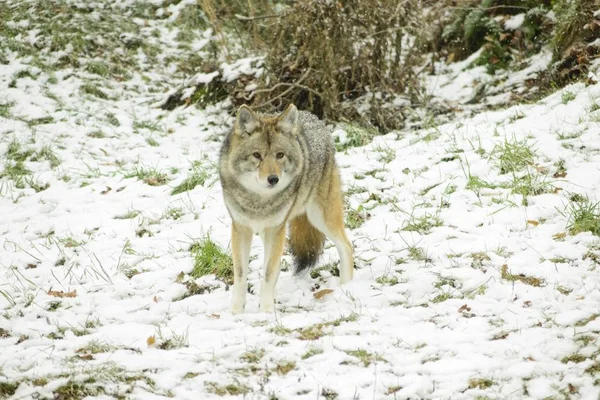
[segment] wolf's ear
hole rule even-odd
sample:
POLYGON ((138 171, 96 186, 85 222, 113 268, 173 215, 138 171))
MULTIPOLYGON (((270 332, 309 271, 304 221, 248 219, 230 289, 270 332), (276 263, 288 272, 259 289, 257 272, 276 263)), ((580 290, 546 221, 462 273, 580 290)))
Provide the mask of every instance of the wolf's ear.
POLYGON ((257 117, 247 105, 242 105, 238 110, 236 116, 235 131, 240 135, 247 134, 251 134, 259 126, 259 122, 257 117))
POLYGON ((299 131, 298 118, 298 111, 294 104, 290 104, 282 114, 278 118, 278 122, 277 124, 280 130, 285 133, 295 134, 299 131))

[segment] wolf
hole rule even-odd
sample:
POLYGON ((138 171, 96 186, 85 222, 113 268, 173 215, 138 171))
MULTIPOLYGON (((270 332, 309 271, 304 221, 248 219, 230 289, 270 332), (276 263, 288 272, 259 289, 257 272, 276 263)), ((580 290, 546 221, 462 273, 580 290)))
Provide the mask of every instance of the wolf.
POLYGON ((339 170, 335 160, 335 151, 331 134, 324 123, 311 113, 299 110, 291 103, 282 114, 262 114, 254 112, 246 105, 242 105, 237 111, 233 127, 225 137, 219 156, 219 173, 224 202, 232 221, 231 235, 234 281, 232 291, 231 310, 234 315, 244 312, 246 300, 249 256, 252 238, 255 233, 260 234, 264 247, 264 279, 261 285, 259 307, 261 312, 272 313, 275 309, 275 288, 280 272, 280 262, 286 240, 286 227, 289 226, 289 246, 294 259, 295 274, 314 266, 323 249, 325 236, 334 243, 340 258, 340 284, 352 281, 354 268, 353 249, 345 231, 343 195, 339 170))

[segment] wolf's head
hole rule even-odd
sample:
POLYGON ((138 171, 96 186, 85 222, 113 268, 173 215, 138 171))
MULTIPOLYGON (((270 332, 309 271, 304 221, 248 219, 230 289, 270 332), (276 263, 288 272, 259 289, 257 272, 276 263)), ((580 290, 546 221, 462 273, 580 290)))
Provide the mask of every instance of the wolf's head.
POLYGON ((248 190, 264 196, 272 195, 284 189, 300 174, 304 161, 301 149, 297 137, 300 131, 297 108, 292 104, 281 114, 274 116, 267 116, 255 113, 245 105, 241 106, 238 110, 231 140, 231 145, 228 160, 229 167, 240 183, 248 190))

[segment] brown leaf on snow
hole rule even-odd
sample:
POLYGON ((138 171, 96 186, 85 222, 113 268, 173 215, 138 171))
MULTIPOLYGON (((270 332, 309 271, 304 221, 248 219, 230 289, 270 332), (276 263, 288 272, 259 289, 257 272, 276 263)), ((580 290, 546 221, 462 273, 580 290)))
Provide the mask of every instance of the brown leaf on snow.
POLYGON ((563 178, 567 176, 567 172, 565 171, 558 171, 553 174, 554 179, 555 178, 563 178))
POLYGON ((154 295, 153 300, 156 304, 157 302, 158 304, 159 300, 156 295, 155 297, 154 295))
POLYGON ((220 314, 210 314, 206 316, 209 318, 216 319, 220 319, 220 314))
POLYGON ((183 280, 185 276, 184 272, 183 271, 179 273, 176 278, 175 282, 177 283, 181 283, 183 280))
POLYGON ((535 220, 527 220, 527 224, 534 225, 532 226, 537 226, 541 223, 539 221, 535 220))
POLYGON ((108 186, 106 186, 106 189, 100 192, 101 195, 105 195, 112 190, 112 188, 108 186))
POLYGON ((471 308, 466 304, 462 305, 458 310, 458 312, 471 311, 471 308))
POLYGON ((150 348, 151 347, 156 343, 156 339, 154 335, 147 337, 147 344, 150 348))
POLYGON ((93 360, 94 358, 92 354, 86 354, 84 355, 78 355, 78 358, 84 360, 93 360))
POLYGON ((73 298, 77 296, 77 294, 76 290, 70 291, 71 292, 57 291, 50 290, 46 293, 49 295, 54 297, 63 298, 73 298))
POLYGON ((566 236, 566 232, 559 232, 561 233, 557 233, 552 236, 555 240, 557 240, 564 239, 566 236))
POLYGON ((329 294, 335 291, 332 289, 324 289, 317 292, 313 293, 313 297, 320 300, 321 299, 328 294, 329 294))

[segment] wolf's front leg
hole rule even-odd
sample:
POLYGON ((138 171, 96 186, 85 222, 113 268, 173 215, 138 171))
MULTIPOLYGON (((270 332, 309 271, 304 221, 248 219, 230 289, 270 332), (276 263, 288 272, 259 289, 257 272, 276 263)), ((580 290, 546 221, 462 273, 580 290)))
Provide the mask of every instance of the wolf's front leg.
POLYGON ((232 222, 232 252, 234 276, 234 283, 232 291, 232 297, 231 310, 233 314, 243 313, 246 302, 247 282, 249 256, 252 238, 252 229, 232 222))
POLYGON ((260 303, 260 312, 274 312, 275 294, 275 289, 280 270, 280 262, 284 247, 285 239, 285 223, 279 227, 267 229, 261 236, 264 246, 264 279, 261 286, 260 303))

